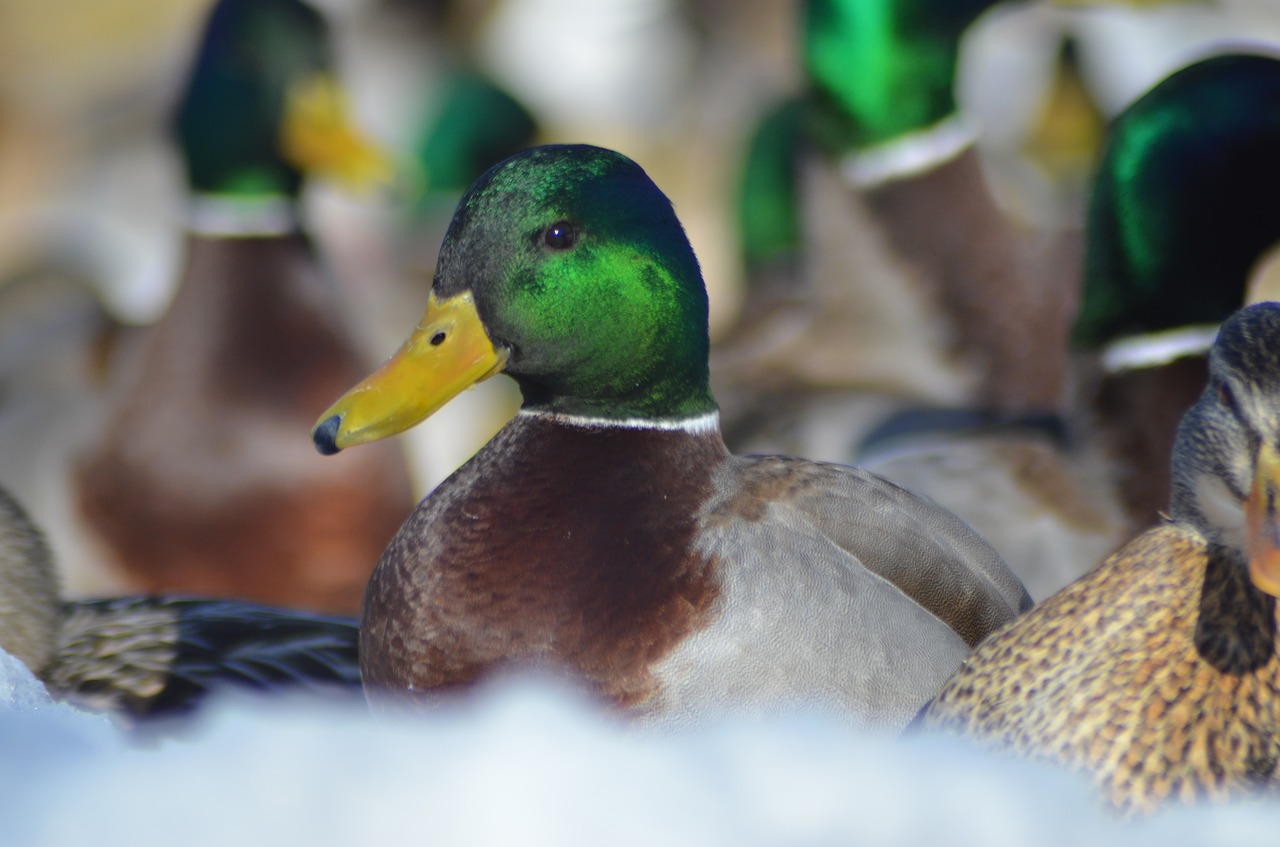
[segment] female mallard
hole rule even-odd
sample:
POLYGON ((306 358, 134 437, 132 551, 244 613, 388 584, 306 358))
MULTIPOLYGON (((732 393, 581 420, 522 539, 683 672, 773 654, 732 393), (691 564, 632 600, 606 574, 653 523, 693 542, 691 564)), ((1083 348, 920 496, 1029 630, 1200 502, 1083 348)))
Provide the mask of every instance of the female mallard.
POLYGON ((758 155, 750 159, 741 209, 749 285, 742 320, 713 350, 713 381, 723 409, 725 438, 733 450, 790 453, 846 463, 853 461, 864 435, 903 410, 963 414, 987 420, 1058 412, 1062 399, 1067 317, 1074 290, 1065 273, 1078 240, 1029 237, 999 207, 986 186, 974 119, 957 104, 955 88, 961 38, 993 1, 927 2, 916 0, 811 0, 803 5, 800 46, 809 90, 763 126, 758 155))
POLYGON ((1047 597, 1153 522, 1169 499, 1168 461, 1178 421, 1202 391, 1207 375, 1207 350, 1219 323, 1248 301, 1252 271, 1280 239, 1280 218, 1273 199, 1280 195, 1280 169, 1272 152, 1280 143, 1280 61, 1263 56, 1229 55, 1199 61, 1168 77, 1128 107, 1113 123, 1096 175, 1088 210, 1081 310, 1074 327, 1074 395, 1066 431, 1058 439, 1025 431, 932 432, 924 439, 899 438, 868 447, 858 463, 954 510, 1001 552, 1037 599, 1047 597))
POLYGON ((1277 654, 1276 596, 1280 596, 1280 518, 1277 514, 1280 462, 1280 303, 1266 302, 1246 308, 1223 324, 1211 351, 1209 384, 1179 426, 1173 452, 1171 518, 1142 534, 1086 575, 983 643, 921 717, 925 726, 974 736, 1021 753, 1051 759, 1091 773, 1112 804, 1129 811, 1149 811, 1164 801, 1227 797, 1252 789, 1276 789, 1280 754, 1280 658, 1277 654))
POLYGON ((298 221, 296 204, 305 171, 323 170, 367 177, 377 165, 369 150, 342 122, 329 68, 323 21, 298 0, 223 0, 213 11, 175 124, 193 196, 183 275, 169 310, 151 331, 80 469, 80 502, 84 517, 114 557, 127 590, 227 595, 331 611, 355 611, 365 582, 380 552, 413 505, 403 453, 391 444, 338 468, 324 464, 290 433, 308 424, 329 399, 365 371, 336 285, 327 277, 298 221))
POLYGON ((491 442, 420 504, 384 553, 365 593, 360 664, 370 691, 418 692, 458 687, 512 663, 567 669, 608 700, 644 717, 690 718, 725 709, 767 710, 803 702, 843 708, 860 724, 897 729, 954 672, 972 644, 1027 606, 1026 592, 985 542, 952 515, 872 475, 851 468, 780 457, 736 458, 723 446, 708 377, 707 298, 698 263, 669 201, 636 164, 616 152, 588 146, 549 146, 524 151, 489 170, 463 197, 442 246, 426 315, 395 357, 323 413, 312 435, 325 454, 405 430, 470 385, 503 370, 516 379, 524 398, 520 412, 491 442))
POLYGON ((357 621, 225 600, 140 596, 62 603, 55 566, 44 536, 8 492, 0 488, 0 648, 22 660, 43 681, 55 697, 130 719, 169 717, 194 709, 206 694, 230 688, 261 690, 337 689, 358 690, 357 621))

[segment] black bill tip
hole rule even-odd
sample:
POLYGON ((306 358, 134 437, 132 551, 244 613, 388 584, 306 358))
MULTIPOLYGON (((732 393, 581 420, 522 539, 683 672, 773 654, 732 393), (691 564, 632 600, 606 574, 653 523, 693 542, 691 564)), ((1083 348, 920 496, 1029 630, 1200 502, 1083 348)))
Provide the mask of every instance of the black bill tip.
POLYGON ((336 442, 341 422, 340 416, 333 415, 315 426, 312 433, 313 441, 318 451, 324 455, 332 455, 338 453, 341 449, 336 442))

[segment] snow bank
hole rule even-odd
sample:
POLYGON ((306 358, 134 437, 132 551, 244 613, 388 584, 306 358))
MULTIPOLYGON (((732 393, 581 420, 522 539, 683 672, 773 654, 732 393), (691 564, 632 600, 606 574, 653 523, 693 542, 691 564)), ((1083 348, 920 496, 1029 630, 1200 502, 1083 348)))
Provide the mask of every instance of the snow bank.
POLYGON ((818 714, 763 723, 730 720, 702 730, 640 733, 625 729, 575 694, 544 680, 511 680, 484 690, 472 700, 412 718, 376 719, 357 701, 226 699, 215 705, 189 734, 138 744, 105 720, 50 703, 38 682, 6 662, 0 728, 0 843, 28 845, 556 845, 900 845, 1099 845, 1272 845, 1280 843, 1280 804, 1256 803, 1170 812, 1139 824, 1122 824, 1101 811, 1084 784, 1056 769, 993 757, 958 741, 924 737, 895 742, 850 731, 818 714))

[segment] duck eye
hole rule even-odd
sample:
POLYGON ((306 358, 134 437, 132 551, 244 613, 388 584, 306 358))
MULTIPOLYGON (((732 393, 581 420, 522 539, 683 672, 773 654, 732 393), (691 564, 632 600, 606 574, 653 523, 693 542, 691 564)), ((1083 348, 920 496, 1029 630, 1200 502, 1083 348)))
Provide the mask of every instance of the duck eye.
POLYGON ((543 235, 543 240, 548 247, 558 250, 565 250, 571 248, 576 243, 577 233, 573 224, 568 221, 558 221, 547 228, 543 235))
POLYGON ((1239 417, 1239 411, 1235 394, 1226 382, 1223 382, 1218 385, 1217 392, 1217 397, 1219 404, 1226 408, 1233 414, 1239 417))

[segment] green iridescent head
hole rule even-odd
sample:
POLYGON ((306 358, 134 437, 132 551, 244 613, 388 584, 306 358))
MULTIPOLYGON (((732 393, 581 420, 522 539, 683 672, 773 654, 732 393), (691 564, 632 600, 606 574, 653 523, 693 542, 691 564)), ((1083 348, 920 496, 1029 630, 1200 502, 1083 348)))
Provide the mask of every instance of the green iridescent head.
POLYGON ((1244 303, 1249 273, 1263 253, 1280 241, 1280 61, 1262 56, 1231 55, 1207 59, 1176 72, 1135 102, 1114 123, 1100 164, 1088 211, 1085 281, 1080 313, 1072 333, 1080 346, 1097 346, 1120 336, 1223 321, 1244 303))
POLYGON ((281 122, 286 110, 287 89, 293 81, 329 68, 326 26, 315 11, 297 0, 223 0, 212 10, 176 120, 176 129, 193 190, 215 193, 296 193, 303 178, 299 170, 286 159, 281 148, 281 122))
POLYGON ((222 0, 212 9, 173 125, 186 165, 189 184, 194 192, 234 196, 296 195, 305 175, 316 173, 336 177, 355 187, 365 188, 390 179, 390 166, 383 154, 353 129, 342 92, 334 78, 325 21, 314 9, 298 0, 222 0))
POLYGON ((707 413, 715 408, 708 388, 708 303, 698 262, 669 200, 634 162, 615 152, 585 145, 556 145, 529 149, 491 168, 464 195, 447 232, 436 269, 433 296, 446 301, 470 290, 490 342, 506 356, 505 371, 520 383, 526 407, 573 414, 619 418, 677 418, 707 413))
POLYGON ((834 152, 870 147, 930 126, 956 111, 954 87, 962 33, 996 0, 807 0, 802 27, 802 55, 818 106, 814 116, 817 139, 834 152))

